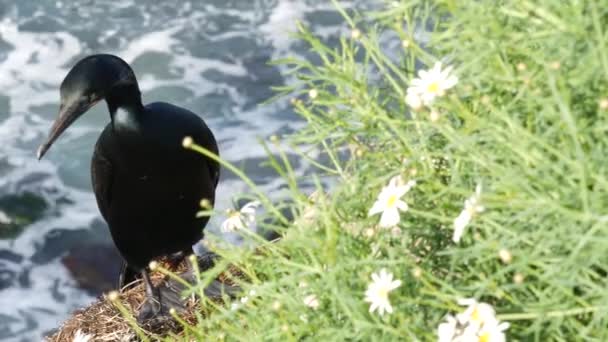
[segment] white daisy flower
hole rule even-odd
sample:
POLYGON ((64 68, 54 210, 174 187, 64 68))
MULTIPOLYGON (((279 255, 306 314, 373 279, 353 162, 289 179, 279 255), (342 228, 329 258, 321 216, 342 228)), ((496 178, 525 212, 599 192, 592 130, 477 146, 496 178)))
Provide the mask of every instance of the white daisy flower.
POLYGON ((377 310, 379 315, 381 316, 386 312, 390 314, 393 310, 388 297, 388 293, 402 285, 400 280, 393 280, 393 273, 388 273, 385 269, 381 269, 379 273, 373 273, 371 276, 373 282, 369 284, 366 292, 365 293, 365 301, 371 303, 369 311, 371 313, 377 310))
POLYGON ((382 189, 376 201, 368 212, 368 216, 382 213, 379 225, 384 228, 389 228, 398 224, 400 220, 399 210, 406 212, 409 208, 408 205, 399 199, 404 195, 417 183, 415 181, 411 180, 404 184, 403 178, 399 175, 392 178, 387 186, 382 189))
POLYGON ((506 337, 504 331, 509 328, 509 323, 505 322, 500 322, 496 317, 496 313, 491 305, 486 303, 481 303, 471 297, 466 299, 460 299, 457 303, 468 307, 463 311, 455 316, 449 315, 446 316, 446 322, 441 323, 437 328, 438 342, 506 342, 506 337))
POLYGON ((406 96, 405 98, 406 104, 414 110, 417 110, 421 108, 423 104, 420 96, 418 93, 414 92, 412 88, 408 88, 406 96))
POLYGON ((407 90, 408 93, 412 92, 418 95, 424 105, 429 106, 436 98, 444 95, 446 90, 450 89, 458 83, 458 78, 454 75, 450 75, 453 67, 449 66, 442 70, 442 66, 441 62, 436 62, 432 69, 428 70, 420 70, 418 74, 418 78, 413 79, 410 86, 407 90))
POLYGON ((464 208, 457 218, 454 220, 453 224, 454 230, 453 237, 453 241, 458 244, 463 234, 466 227, 470 222, 475 215, 484 211, 486 209, 480 204, 481 192, 482 189, 480 183, 476 187, 475 193, 469 199, 465 200, 464 204, 464 208))
POLYGON ((87 342, 91 341, 92 335, 87 334, 83 333, 81 329, 78 329, 75 334, 73 338, 73 342, 87 342))
POLYGON ((316 295, 314 294, 313 294, 306 296, 303 300, 304 304, 309 307, 313 309, 317 309, 318 308, 320 304, 318 299, 316 295))
POLYGON ((474 341, 485 342, 505 342, 506 340, 505 332, 509 327, 509 323, 505 322, 500 322, 497 320, 491 320, 493 321, 486 322, 477 334, 477 339, 474 341))
POLYGON ((479 327, 466 325, 465 326, 459 325, 456 330, 456 332, 451 342, 487 342, 480 340, 478 334, 479 327))
POLYGON ((509 328, 509 323, 503 322, 501 323, 496 320, 487 322, 483 327, 480 328, 474 325, 463 326, 456 329, 457 331, 452 340, 445 340, 452 342, 505 342, 506 340, 505 330, 509 328))
POLYGON ((452 342, 454 337, 456 333, 457 320, 451 315, 446 315, 446 322, 439 324, 438 329, 438 342, 452 342))
POLYGON ((220 228, 223 233, 232 232, 238 230, 250 229, 255 221, 255 216, 257 207, 261 204, 259 201, 252 201, 243 206, 239 211, 235 210, 228 210, 228 217, 222 224, 220 228))
POLYGON ((500 322, 496 317, 495 312, 492 306, 486 303, 477 302, 475 299, 462 299, 458 301, 460 305, 467 305, 465 311, 453 317, 452 315, 446 315, 446 322, 441 323, 438 327, 438 342, 506 342, 506 337, 504 331, 509 328, 509 323, 505 322, 500 322))
POLYGON ((456 318, 460 324, 465 325, 474 326, 478 328, 478 329, 483 326, 487 323, 496 321, 495 312, 494 308, 490 305, 486 303, 480 302, 472 298, 467 298, 458 300, 459 305, 467 306, 464 312, 457 315, 456 314, 456 318))

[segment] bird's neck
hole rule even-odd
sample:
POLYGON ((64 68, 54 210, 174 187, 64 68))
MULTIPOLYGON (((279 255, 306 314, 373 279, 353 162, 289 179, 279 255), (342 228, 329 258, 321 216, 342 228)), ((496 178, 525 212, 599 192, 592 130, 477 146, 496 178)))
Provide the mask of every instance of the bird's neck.
POLYGON ((137 84, 128 84, 115 87, 110 90, 106 96, 106 100, 114 128, 121 130, 138 130, 141 118, 144 112, 144 108, 141 99, 141 95, 137 84))

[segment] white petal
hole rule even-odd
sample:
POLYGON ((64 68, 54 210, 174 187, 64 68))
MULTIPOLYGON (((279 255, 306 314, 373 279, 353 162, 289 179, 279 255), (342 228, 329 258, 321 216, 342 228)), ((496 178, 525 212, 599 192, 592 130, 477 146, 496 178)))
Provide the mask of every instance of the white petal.
POLYGON ((372 273, 371 277, 374 283, 371 285, 375 285, 375 282, 376 283, 380 282, 381 277, 380 276, 378 273, 372 273))
POLYGON ((400 200, 396 201, 396 207, 402 211, 404 211, 402 212, 408 211, 409 207, 406 203, 400 200))
POLYGON ((380 201, 376 201, 371 208, 368 213, 368 216, 371 216, 379 213, 384 211, 385 207, 384 203, 380 201))
POLYGON ((475 304, 477 304, 477 300, 474 298, 461 298, 457 300, 458 305, 463 306, 469 306, 475 304))
POLYGON ((445 80, 442 85, 443 88, 445 89, 449 89, 455 86, 458 82, 458 78, 455 76, 451 76, 445 80))
POLYGON ((452 342, 452 339, 454 336, 456 328, 456 321, 453 316, 448 315, 446 318, 447 322, 446 322, 439 324, 437 334, 438 332, 438 342, 452 342))
POLYGON ((433 93, 426 92, 421 95, 421 97, 424 104, 424 105, 428 106, 434 102, 436 95, 433 93))
POLYGON ((479 198, 481 195, 482 187, 481 183, 478 183, 476 186, 475 192, 479 198))
POLYGON ((234 220, 234 225, 237 230, 240 230, 245 229, 245 224, 241 218, 242 217, 236 217, 234 220))
POLYGON ((508 329, 510 326, 511 325, 507 322, 503 322, 499 324, 498 328, 500 331, 504 331, 508 329))
POLYGON ((454 230, 452 239, 454 243, 458 243, 460 240, 462 236, 464 228, 464 226, 460 226, 456 227, 455 225, 455 230, 454 230))
POLYGON ((469 211, 465 210, 463 210, 459 216, 455 219, 453 224, 454 228, 453 238, 452 238, 455 243, 459 242, 463 233, 471 218, 469 211))
POLYGON ((392 281, 392 282, 389 287, 389 288, 391 291, 401 286, 402 282, 399 280, 394 280, 396 281, 392 281))
POLYGON ((255 215, 251 214, 243 214, 242 217, 242 222, 248 226, 249 226, 255 222, 255 215))
MULTIPOLYGON (((466 325, 464 331, 453 341, 462 342, 470 342, 474 341, 475 342, 479 341, 478 333, 480 328, 475 325, 466 325)), ((490 341, 493 342, 497 342, 495 341, 490 341)))
POLYGON ((225 233, 230 232, 241 229, 245 229, 245 227, 239 216, 234 216, 226 219, 220 228, 221 231, 225 233))
POLYGON ((233 220, 229 218, 223 222, 220 229, 221 229, 221 231, 225 233, 234 231, 235 229, 233 222, 233 220))
POLYGON ((407 95, 405 100, 407 105, 414 110, 419 110, 423 105, 422 100, 418 94, 410 94, 408 95, 407 95))
POLYGON ((262 204, 260 203, 262 202, 255 200, 250 202, 249 202, 242 208, 251 208, 255 209, 262 204))
POLYGON ((255 216, 255 212, 256 214, 255 208, 251 207, 244 207, 240 210, 240 214, 244 216, 255 216))
POLYGON ((413 109, 416 110, 420 109, 422 106, 422 101, 418 94, 408 92, 408 93, 405 99, 407 105, 413 109))
POLYGON ((490 305, 486 303, 480 302, 482 303, 478 303, 477 308, 478 313, 482 320, 486 321, 487 320, 495 320, 495 312, 494 308, 490 305))
POLYGON ((464 324, 463 325, 468 323, 470 319, 470 317, 474 309, 476 304, 470 304, 465 311, 460 313, 456 315, 456 318, 460 324, 464 324))
POLYGON ((380 220, 379 225, 384 228, 388 228, 392 227, 396 225, 400 222, 400 216, 398 210, 395 208, 389 208, 383 212, 380 220))
POLYGON ((393 280, 393 275, 392 273, 387 271, 387 270, 383 268, 382 271, 384 275, 384 279, 383 279, 385 283, 389 283, 390 284, 393 280))
POLYGON ((404 195, 412 188, 407 185, 402 185, 394 189, 393 196, 394 194, 397 198, 401 198, 404 195))
POLYGON ((420 91, 423 86, 425 82, 421 79, 420 78, 416 78, 412 80, 410 84, 411 85, 409 89, 408 87, 408 92, 411 87, 411 91, 419 95, 421 93, 420 91))
POLYGON ((442 67, 442 63, 441 61, 437 61, 434 65, 431 71, 434 72, 438 73, 440 72, 442 67))
POLYGON ((257 208, 261 203, 258 201, 251 201, 253 202, 249 202, 242 207, 240 211, 240 212, 244 214, 255 215, 255 214, 257 208))

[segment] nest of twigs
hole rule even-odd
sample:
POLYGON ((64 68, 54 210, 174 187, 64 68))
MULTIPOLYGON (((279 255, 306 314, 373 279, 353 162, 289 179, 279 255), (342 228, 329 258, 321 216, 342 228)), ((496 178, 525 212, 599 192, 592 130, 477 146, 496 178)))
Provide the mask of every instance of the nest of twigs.
MULTIPOLYGON (((78 331, 91 336, 91 341, 140 341, 133 325, 140 310, 146 299, 145 288, 142 280, 138 280, 124 288, 113 303, 107 295, 101 296, 96 302, 85 308, 76 311, 71 318, 64 322, 53 335, 47 337, 47 341, 56 342, 72 342, 78 331), (126 316, 118 310, 117 304, 121 304, 131 313, 131 317, 126 316)), ((220 275, 204 291, 207 298, 220 302, 225 295, 233 296, 239 291, 238 286, 231 280, 243 277, 236 267, 230 267, 220 275)), ((182 324, 172 319, 164 319, 145 324, 136 329, 148 336, 152 341, 172 334, 179 335, 183 329, 182 324)), ((182 284, 158 272, 154 272, 150 275, 153 283, 165 295, 180 296, 181 291, 185 288, 182 284)), ((196 324, 196 310, 200 313, 206 310, 199 307, 199 300, 193 296, 182 300, 179 296, 182 307, 177 310, 180 319, 190 324, 196 324)), ((186 266, 186 261, 173 271, 185 280, 191 283, 194 281, 192 272, 186 266)), ((162 267, 169 267, 167 263, 161 263, 162 267)))

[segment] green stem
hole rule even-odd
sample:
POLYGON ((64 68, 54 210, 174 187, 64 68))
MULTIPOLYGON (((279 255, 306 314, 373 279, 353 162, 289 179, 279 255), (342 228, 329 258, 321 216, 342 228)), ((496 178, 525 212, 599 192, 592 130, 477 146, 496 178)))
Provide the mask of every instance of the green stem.
POLYGON ((267 207, 282 223, 287 225, 289 222, 283 215, 271 202, 268 198, 256 185, 251 179, 244 174, 244 172, 233 165, 229 162, 222 159, 219 156, 203 147, 194 143, 185 148, 188 148, 198 152, 211 159, 219 163, 224 167, 228 169, 244 181, 252 190, 258 197, 265 207, 267 207))
POLYGON ((560 310, 544 312, 531 312, 523 313, 505 314, 501 314, 497 315, 498 319, 509 321, 524 320, 528 320, 535 319, 543 317, 550 318, 571 316, 592 313, 597 311, 601 309, 605 309, 608 307, 590 307, 588 308, 580 308, 565 310, 560 310))

